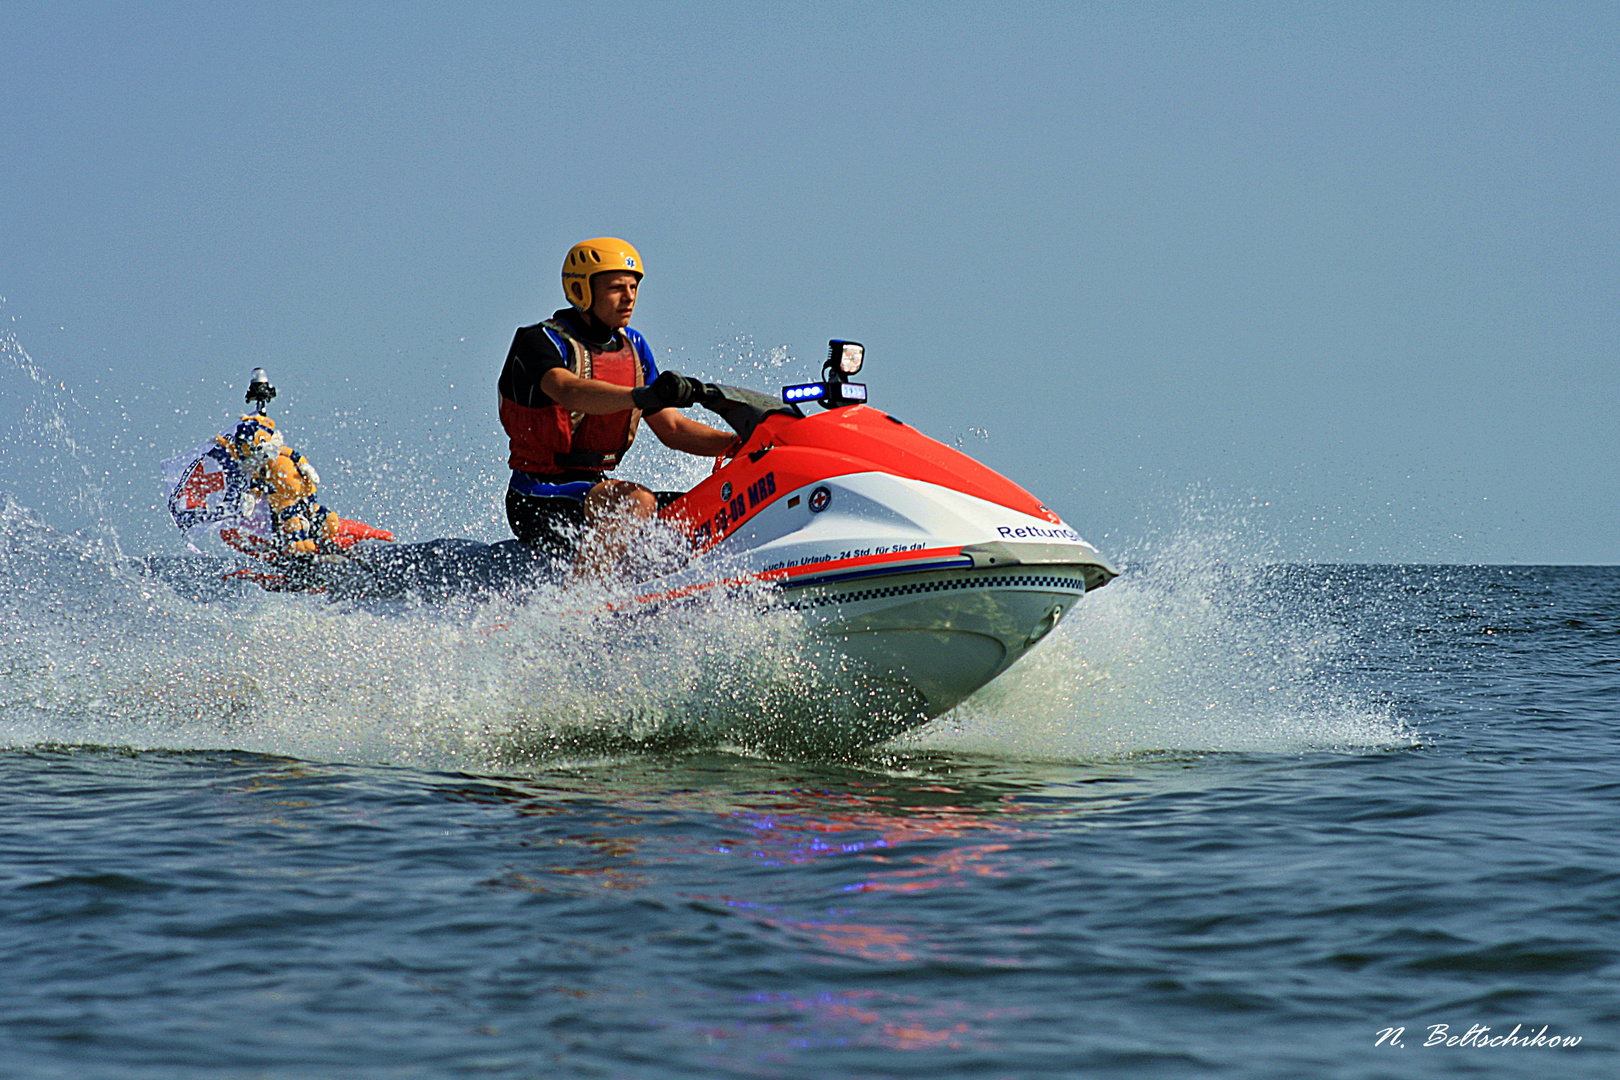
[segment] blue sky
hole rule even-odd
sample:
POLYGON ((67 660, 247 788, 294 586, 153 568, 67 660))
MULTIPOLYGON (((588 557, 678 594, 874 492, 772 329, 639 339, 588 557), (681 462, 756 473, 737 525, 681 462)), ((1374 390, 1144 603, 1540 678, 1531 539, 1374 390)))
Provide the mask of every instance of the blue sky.
POLYGON ((0 330, 13 337, 0 366, 0 485, 65 529, 112 523, 130 551, 174 549, 154 496, 156 461, 211 434, 238 408, 248 368, 269 367, 294 441, 320 465, 333 506, 402 531, 497 537, 503 453, 492 387, 512 331, 561 305, 557 269, 570 242, 607 233, 637 243, 650 267, 636 321, 667 367, 769 387, 813 375, 830 336, 866 342, 873 402, 1011 475, 1104 545, 1143 552, 1181 528, 1207 528, 1288 559, 1620 563, 1620 183, 1620 5, 624 4, 8 4, 0 9, 0 330), (99 510, 63 494, 89 482, 99 510))

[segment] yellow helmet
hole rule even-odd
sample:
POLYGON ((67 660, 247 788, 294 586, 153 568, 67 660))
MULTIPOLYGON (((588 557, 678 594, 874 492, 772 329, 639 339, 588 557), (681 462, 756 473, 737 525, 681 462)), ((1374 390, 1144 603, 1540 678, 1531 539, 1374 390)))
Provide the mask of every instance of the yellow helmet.
POLYGON ((562 271, 563 292, 573 306, 583 311, 589 310, 592 302, 590 279, 593 274, 614 271, 628 271, 641 278, 644 272, 641 258, 635 248, 625 241, 616 238, 602 237, 579 242, 569 250, 562 271))

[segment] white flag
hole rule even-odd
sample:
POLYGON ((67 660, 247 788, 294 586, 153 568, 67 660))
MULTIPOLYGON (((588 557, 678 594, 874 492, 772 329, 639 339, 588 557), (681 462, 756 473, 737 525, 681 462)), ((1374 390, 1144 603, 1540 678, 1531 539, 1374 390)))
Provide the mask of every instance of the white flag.
POLYGON ((268 507, 264 500, 249 488, 249 477, 222 446, 212 440, 191 453, 171 458, 161 463, 170 514, 193 552, 201 553, 197 542, 216 534, 229 545, 250 554, 267 554, 276 550, 268 507))

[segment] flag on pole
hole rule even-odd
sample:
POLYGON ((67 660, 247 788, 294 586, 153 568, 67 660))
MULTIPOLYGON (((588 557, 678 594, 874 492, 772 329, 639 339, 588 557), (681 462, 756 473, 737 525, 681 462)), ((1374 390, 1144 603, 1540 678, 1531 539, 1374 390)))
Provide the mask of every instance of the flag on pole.
POLYGON ((250 477, 222 445, 212 440, 193 451, 166 460, 161 465, 171 516, 193 552, 201 554, 198 543, 215 534, 241 551, 261 546, 274 549, 272 526, 267 502, 249 487, 250 477))

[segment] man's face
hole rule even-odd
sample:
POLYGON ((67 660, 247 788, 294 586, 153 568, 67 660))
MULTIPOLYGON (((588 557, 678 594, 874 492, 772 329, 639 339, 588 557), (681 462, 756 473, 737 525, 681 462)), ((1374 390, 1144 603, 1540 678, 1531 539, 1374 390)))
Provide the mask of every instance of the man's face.
POLYGON ((591 314, 604 325, 615 330, 622 329, 628 325, 635 306, 639 279, 636 274, 626 271, 610 271, 596 274, 591 277, 592 303, 590 309, 591 314))

